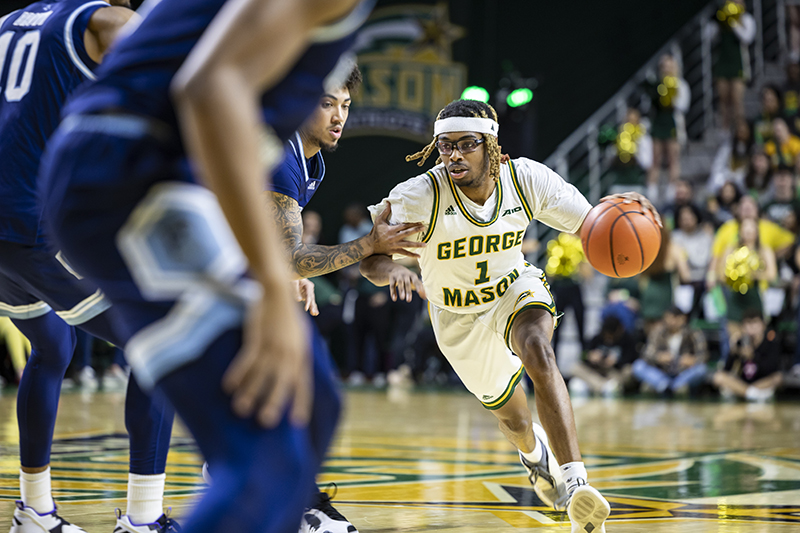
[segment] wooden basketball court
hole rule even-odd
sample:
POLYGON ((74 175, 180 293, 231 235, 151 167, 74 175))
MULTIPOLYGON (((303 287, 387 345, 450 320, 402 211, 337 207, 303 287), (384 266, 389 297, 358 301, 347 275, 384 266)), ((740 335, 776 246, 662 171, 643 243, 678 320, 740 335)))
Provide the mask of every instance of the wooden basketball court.
MULTIPOLYGON (((604 493, 613 507, 608 532, 800 532, 800 405, 777 403, 759 405, 631 400, 590 400, 574 403, 581 445, 593 485, 604 493)), ((334 503, 363 533, 428 531, 476 533, 533 531, 545 533, 569 531, 566 515, 543 508, 529 486, 513 449, 502 437, 491 414, 467 393, 359 391, 348 393, 346 414, 320 483, 335 482, 338 488, 334 503)), ((52 461, 54 489, 61 515, 92 533, 111 533, 114 525, 114 507, 124 507, 127 477, 127 441, 124 430, 122 393, 69 393, 62 396, 52 461)), ((193 442, 181 428, 176 428, 168 468, 166 503, 177 517, 184 515, 204 486, 200 474, 201 459, 193 442)), ((10 527, 13 502, 18 496, 17 433, 14 390, 5 389, 0 399, 0 529, 10 527)))

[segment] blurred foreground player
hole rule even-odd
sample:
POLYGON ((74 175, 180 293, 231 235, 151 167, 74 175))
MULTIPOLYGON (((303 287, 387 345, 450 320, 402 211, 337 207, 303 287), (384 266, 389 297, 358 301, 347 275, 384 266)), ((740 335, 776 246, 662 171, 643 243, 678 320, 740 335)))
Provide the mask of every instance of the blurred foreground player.
MULTIPOLYGON (((93 71, 123 27, 133 15, 127 0, 102 1, 76 0, 47 0, 36 2, 6 16, 0 22, 0 151, 0 296, 0 316, 9 316, 32 343, 31 357, 21 379, 18 393, 17 414, 20 436, 20 497, 12 521, 11 533, 71 532, 84 531, 58 516, 52 497, 49 462, 62 379, 73 355, 75 339, 73 325, 119 346, 124 342, 112 328, 108 300, 93 283, 78 278, 48 244, 40 224, 42 212, 36 200, 36 178, 45 143, 57 127, 64 99, 81 83, 94 77, 93 71)), ((155 528, 129 528, 122 531, 137 533, 174 531, 162 508, 166 464, 173 417, 172 409, 161 399, 152 400, 140 390, 134 379, 130 380, 126 400, 126 424, 130 438, 130 466, 127 514, 122 520, 156 524, 155 528)))
MULTIPOLYGON (((318 315, 314 294, 314 284, 306 278, 323 275, 349 266, 374 253, 408 253, 404 248, 424 245, 405 240, 407 235, 421 230, 422 225, 388 225, 388 216, 378 221, 370 234, 356 240, 338 245, 330 246, 302 243, 303 230, 302 211, 322 185, 326 168, 322 151, 332 152, 337 148, 348 117, 353 93, 361 84, 361 73, 354 64, 341 86, 328 86, 325 90, 312 114, 285 144, 283 160, 268 183, 271 211, 275 218, 293 269, 293 277, 298 278, 299 292, 307 310, 313 315, 318 315)), ((330 495, 319 490, 313 503, 304 515, 301 525, 301 532, 326 531, 330 533, 357 533, 357 529, 332 506, 330 495)), ((211 484, 210 467, 206 464, 203 471, 204 478, 211 484)))
POLYGON ((286 139, 312 110, 322 92, 323 80, 352 41, 352 33, 368 15, 369 7, 351 0, 207 0, 199 1, 165 0, 148 4, 142 23, 113 49, 98 72, 97 80, 78 91, 66 108, 64 121, 52 140, 43 166, 41 189, 49 228, 76 269, 98 283, 115 305, 131 365, 141 383, 164 393, 182 416, 206 458, 214 465, 214 482, 183 529, 189 532, 296 532, 303 509, 312 499, 314 479, 338 418, 339 405, 324 344, 315 332, 312 336, 313 362, 309 357, 308 329, 291 295, 287 266, 273 225, 261 200, 264 170, 259 160, 259 135, 286 139), (317 32, 319 25, 335 21, 336 25, 317 32), (272 129, 259 127, 264 116, 272 129), (212 191, 196 184, 200 178, 212 191))
MULTIPOLYGON (((406 160, 421 158, 420 166, 436 147, 442 162, 428 172, 397 185, 380 205, 369 207, 374 219, 390 203, 393 223, 425 223, 428 229, 420 238, 428 246, 420 251, 422 280, 386 255, 376 255, 362 261, 361 272, 376 285, 389 285, 392 297, 410 300, 414 289, 429 299, 430 316, 439 347, 468 389, 498 418, 501 431, 517 449, 536 493, 546 505, 567 510, 574 533, 604 532, 610 504, 587 482, 588 476, 580 454, 571 403, 550 343, 557 312, 543 272, 525 261, 520 248, 526 229, 534 218, 566 233, 578 233, 591 206, 576 188, 543 165, 521 157, 503 164, 497 138, 499 127, 494 109, 482 102, 458 100, 442 109, 434 125, 434 140, 425 149, 406 160), (544 429, 533 422, 524 390, 517 387, 524 370, 533 379, 537 410, 544 429)), ((640 195, 626 192, 626 197, 651 205, 640 195)))

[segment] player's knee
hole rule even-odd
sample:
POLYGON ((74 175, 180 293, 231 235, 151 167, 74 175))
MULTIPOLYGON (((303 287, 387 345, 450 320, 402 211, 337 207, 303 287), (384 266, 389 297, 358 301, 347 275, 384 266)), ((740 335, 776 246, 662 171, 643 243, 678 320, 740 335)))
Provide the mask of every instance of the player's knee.
POLYGON ((542 332, 533 332, 528 335, 522 343, 522 353, 518 354, 529 372, 536 373, 550 371, 557 367, 553 351, 548 338, 542 332))
POLYGON ((512 416, 501 418, 498 424, 501 426, 501 430, 505 429, 506 431, 516 435, 522 435, 526 434, 531 430, 532 424, 530 414, 529 412, 520 412, 512 413, 512 416))
POLYGON ((31 339, 32 353, 32 358, 35 358, 35 363, 41 364, 51 368, 55 368, 66 370, 71 360, 75 349, 76 341, 76 336, 73 328, 66 326, 62 328, 53 328, 43 335, 37 335, 31 339))

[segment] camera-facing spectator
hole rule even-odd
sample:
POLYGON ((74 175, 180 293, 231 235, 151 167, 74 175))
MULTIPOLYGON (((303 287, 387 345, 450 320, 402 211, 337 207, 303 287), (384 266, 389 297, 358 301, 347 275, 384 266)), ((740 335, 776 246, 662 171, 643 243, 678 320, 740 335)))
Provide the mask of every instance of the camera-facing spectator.
POLYGON ((701 225, 701 215, 699 209, 692 205, 686 205, 679 208, 676 213, 676 228, 672 233, 672 239, 675 245, 680 248, 686 260, 689 271, 688 279, 682 280, 682 284, 692 287, 693 292, 690 316, 695 316, 699 313, 705 291, 706 273, 711 262, 712 258, 711 250, 713 242, 713 234, 701 225))
POLYGON ((719 44, 716 50, 716 61, 713 73, 715 77, 719 100, 722 129, 727 129, 739 118, 744 116, 744 100, 745 81, 750 79, 747 46, 752 43, 756 35, 756 22, 752 15, 746 12, 743 0, 726 1, 715 15, 712 23, 708 27, 712 38, 719 37, 719 44))
POLYGON ((672 55, 666 54, 660 57, 658 79, 649 86, 649 94, 652 100, 654 112, 651 123, 650 134, 653 140, 653 163, 648 174, 648 186, 652 187, 658 185, 660 173, 665 160, 668 168, 670 184, 674 184, 680 176, 680 143, 685 141, 685 127, 683 115, 688 110, 691 100, 689 85, 680 75, 678 63, 672 55))
POLYGON ((622 390, 631 373, 630 368, 637 356, 635 339, 627 332, 622 322, 615 315, 609 315, 604 320, 600 332, 588 343, 588 350, 584 359, 573 367, 573 376, 569 384, 570 392, 577 395, 592 393, 612 396, 622 390))
POLYGON ((709 214, 709 219, 714 228, 718 228, 727 222, 735 218, 734 213, 737 206, 742 196, 742 194, 733 181, 729 181, 724 183, 717 194, 708 198, 706 207, 709 214))
POLYGON ((783 87, 783 114, 792 131, 796 133, 800 132, 800 63, 795 62, 787 63, 786 74, 786 80, 783 87))
POLYGON ((770 85, 765 85, 761 90, 761 112, 759 118, 755 121, 753 130, 755 143, 760 146, 764 146, 769 141, 773 139, 773 121, 777 118, 781 117, 782 105, 781 94, 777 87, 770 85))
POLYGON ((783 118, 775 118, 772 123, 772 131, 773 135, 772 139, 766 142, 764 146, 764 152, 770 159, 771 164, 774 169, 785 166, 796 168, 800 165, 800 139, 791 133, 786 122, 783 118))
POLYGON ((304 244, 318 244, 322 228, 322 219, 319 213, 315 211, 304 209, 301 215, 303 223, 303 230, 301 239, 304 244))
POLYGON ((706 186, 709 192, 715 195, 725 183, 730 181, 736 184, 742 191, 745 187, 745 178, 748 174, 752 150, 754 141, 750 125, 744 118, 739 118, 736 122, 732 137, 721 144, 713 161, 710 177, 706 186))
POLYGON ((729 248, 735 247, 739 241, 740 231, 740 222, 744 220, 749 219, 757 222, 757 230, 758 242, 773 251, 776 256, 781 257, 785 256, 795 241, 795 235, 775 223, 761 218, 757 201, 749 195, 744 195, 734 208, 735 217, 721 225, 715 235, 713 247, 713 265, 709 270, 709 282, 712 286, 717 280, 716 276, 718 271, 721 258, 729 248))
POLYGON ((790 231, 795 231, 796 227, 797 212, 800 210, 800 200, 798 200, 796 193, 795 174, 793 169, 788 167, 781 167, 775 172, 772 182, 772 188, 771 193, 762 197, 764 203, 762 209, 763 216, 768 220, 778 224, 790 231))
POLYGON ((773 397, 782 380, 781 365, 781 347, 774 330, 767 330, 762 316, 756 311, 749 311, 744 317, 742 325, 742 335, 732 347, 724 369, 714 374, 713 381, 724 397, 738 397, 753 401, 765 401, 773 397))
POLYGON ((751 195, 759 196, 765 193, 770 185, 772 174, 772 168, 770 158, 764 153, 763 149, 755 149, 751 157, 744 183, 744 191, 751 195))
POLYGON ((649 334, 642 358, 636 360, 632 365, 633 374, 644 386, 660 394, 670 391, 681 394, 688 392, 690 388, 697 386, 704 380, 706 374, 707 346, 703 334, 688 325, 688 316, 676 307, 671 307, 664 315, 663 321, 656 325, 649 334))

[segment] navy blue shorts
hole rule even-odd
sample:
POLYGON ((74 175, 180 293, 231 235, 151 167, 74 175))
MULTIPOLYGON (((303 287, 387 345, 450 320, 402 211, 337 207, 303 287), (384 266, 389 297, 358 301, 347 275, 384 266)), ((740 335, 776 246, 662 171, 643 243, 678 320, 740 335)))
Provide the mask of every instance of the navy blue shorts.
POLYGON ((247 306, 260 296, 260 286, 246 275, 247 262, 212 192, 195 183, 182 151, 157 135, 151 123, 134 116, 99 115, 68 117, 49 142, 39 181, 45 216, 43 222, 74 268, 98 284, 114 305, 121 324, 114 324, 126 341, 124 349, 141 385, 147 390, 168 373, 200 357, 223 332, 242 326, 247 306))
POLYGON ((71 325, 78 325, 88 321, 109 308, 110 302, 96 286, 80 277, 69 265, 60 252, 54 253, 46 244, 26 245, 0 240, 0 316, 5 316, 15 319, 29 319, 44 315, 52 309, 66 322, 71 325))

